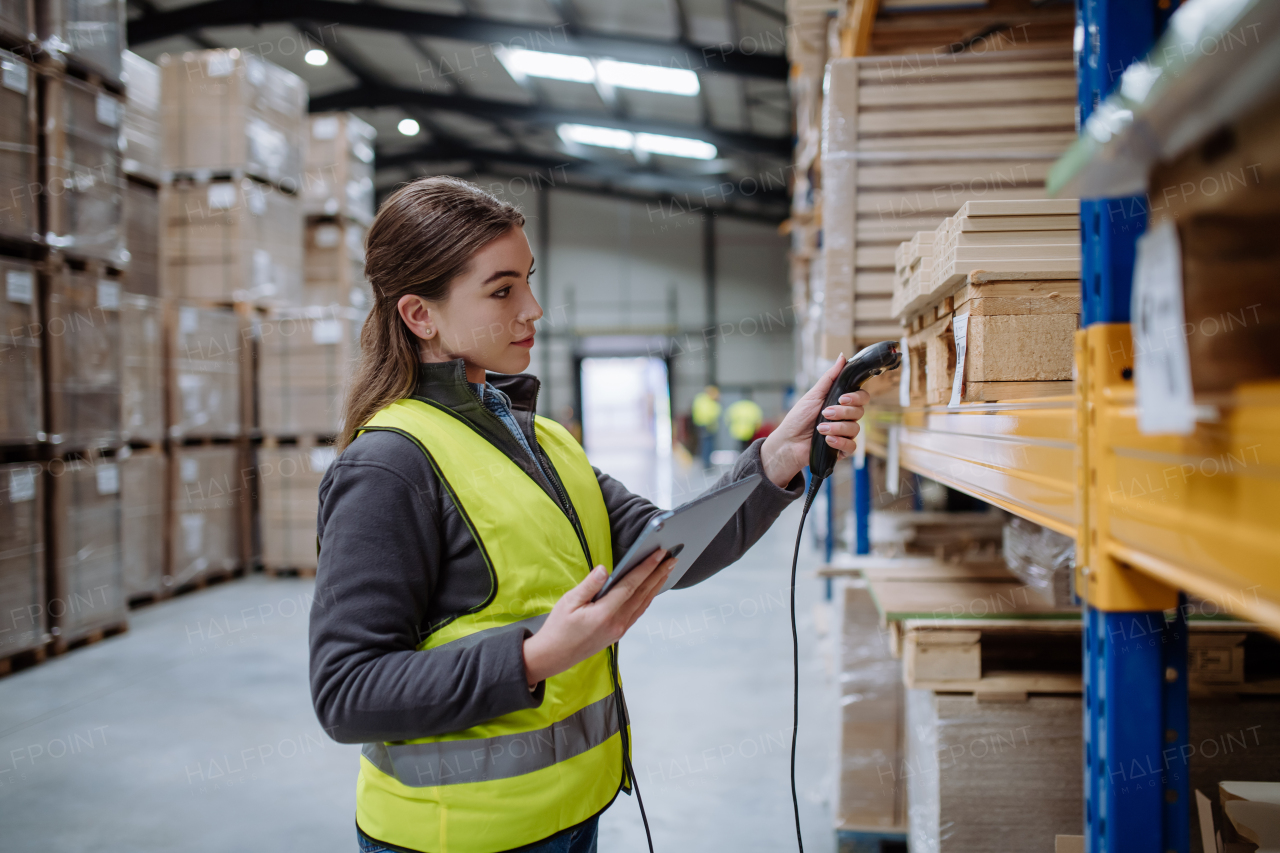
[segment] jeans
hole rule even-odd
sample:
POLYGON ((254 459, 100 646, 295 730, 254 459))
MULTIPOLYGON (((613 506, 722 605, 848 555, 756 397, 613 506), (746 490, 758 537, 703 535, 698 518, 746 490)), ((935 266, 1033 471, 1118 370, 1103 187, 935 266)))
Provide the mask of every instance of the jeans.
MULTIPOLYGON (((597 853, 597 842, 598 814, 572 831, 563 833, 541 844, 521 849, 521 853, 597 853)), ((390 849, 367 839, 363 835, 358 833, 359 849, 360 853, 393 853, 390 849)))

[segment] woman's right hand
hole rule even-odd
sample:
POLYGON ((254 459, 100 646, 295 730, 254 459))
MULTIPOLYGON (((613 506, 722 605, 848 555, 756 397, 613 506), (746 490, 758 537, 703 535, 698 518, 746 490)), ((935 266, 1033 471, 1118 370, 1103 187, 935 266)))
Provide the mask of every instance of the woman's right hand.
POLYGON ((612 589, 597 602, 591 601, 609 577, 602 566, 596 566, 585 580, 562 596, 538 631, 524 641, 523 651, 528 683, 531 688, 539 682, 564 671, 618 641, 644 612, 660 590, 677 561, 662 550, 657 550, 632 570, 612 589))

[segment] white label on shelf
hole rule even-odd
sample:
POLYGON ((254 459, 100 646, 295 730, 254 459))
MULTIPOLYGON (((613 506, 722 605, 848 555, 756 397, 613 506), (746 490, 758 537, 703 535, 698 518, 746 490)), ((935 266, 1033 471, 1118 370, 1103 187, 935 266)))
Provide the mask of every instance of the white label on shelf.
POLYGON ((98 280, 97 285, 97 302, 99 307, 105 310, 119 310, 121 294, 120 283, 108 280, 98 280))
POLYGON ((317 345, 328 345, 340 342, 342 335, 342 322, 337 319, 321 319, 312 322, 312 333, 313 343, 317 345))
POLYGON ((965 314, 953 317, 953 331, 956 353, 954 378, 951 397, 948 404, 949 407, 957 407, 963 399, 967 333, 969 314, 965 314))
POLYGON ((856 441, 855 450, 853 458, 853 465, 855 469, 861 469, 865 468, 866 452, 866 439, 864 434, 860 433, 856 441))
POLYGON ((324 116, 312 119, 311 125, 312 137, 318 140, 329 140, 334 139, 338 136, 339 130, 339 121, 337 117, 331 116, 324 116))
POLYGON ((1176 227, 1171 221, 1164 221, 1137 240, 1131 305, 1134 351, 1134 374, 1139 430, 1145 434, 1188 434, 1193 431, 1196 417, 1186 335, 1180 248, 1176 227))
POLYGON ((191 306, 183 306, 179 308, 179 333, 184 335, 193 333, 198 330, 199 322, 199 317, 198 308, 191 306))
POLYGON ((208 77, 224 77, 229 76, 234 72, 235 61, 228 51, 212 51, 207 54, 206 66, 208 77))
POLYGON ((237 197, 236 188, 233 183, 214 183, 209 185, 207 195, 208 206, 211 210, 230 209, 236 206, 237 197))
POLYGON ((105 463, 98 466, 95 471, 96 477, 97 490, 100 495, 110 495, 119 493, 119 473, 117 463, 105 463))
POLYGON ((99 93, 96 98, 95 107, 95 115, 98 122, 109 127, 118 127, 120 119, 120 105, 115 99, 105 94, 99 93))
POLYGON ((899 391, 899 403, 903 408, 910 406, 910 370, 908 341, 907 337, 903 336, 899 345, 901 356, 899 391))
POLYGON ((34 499, 36 494, 36 483, 35 474, 37 469, 33 467, 22 467, 24 468, 11 469, 9 473, 9 499, 11 503, 25 502, 34 499))
POLYGON ((341 230, 340 226, 333 224, 324 224, 316 227, 314 234, 315 245, 319 248, 334 248, 341 244, 341 230))
POLYGON ((198 460, 189 456, 185 456, 180 461, 180 476, 183 483, 190 483, 198 481, 199 477, 199 467, 198 460))
POLYGON ((34 277, 32 272, 19 270, 8 270, 5 281, 7 299, 12 302, 25 304, 29 305, 33 303, 34 295, 34 277))
POLYGON ((24 94, 29 92, 29 72, 26 64, 22 61, 5 59, 2 64, 3 66, 2 81, 5 88, 24 94))
POLYGON ((181 520, 181 525, 183 533, 184 550, 187 555, 194 555, 200 553, 203 549, 204 514, 198 512, 182 513, 181 520))
POLYGON ((895 496, 899 493, 900 470, 899 461, 899 425, 889 426, 887 438, 886 467, 886 489, 895 496))
POLYGON ((325 472, 337 457, 333 447, 317 447, 310 449, 309 454, 311 467, 314 472, 325 472))

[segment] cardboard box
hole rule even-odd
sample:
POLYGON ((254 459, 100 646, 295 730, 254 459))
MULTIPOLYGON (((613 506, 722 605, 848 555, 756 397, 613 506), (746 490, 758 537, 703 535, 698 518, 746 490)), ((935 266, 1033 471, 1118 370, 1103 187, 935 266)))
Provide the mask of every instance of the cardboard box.
POLYGON ((179 174, 250 175, 298 192, 302 186, 308 90, 303 79, 256 56, 234 49, 169 54, 161 58, 163 147, 166 171, 179 174))
POLYGON ((121 356, 120 333, 121 290, 119 277, 96 267, 74 269, 64 264, 54 267, 48 274, 43 337, 47 355, 48 379, 48 441, 63 448, 80 449, 111 444, 121 440, 121 356))
POLYGON ((0 444, 33 444, 44 439, 42 376, 42 332, 37 269, 31 262, 12 258, 0 258, 0 272, 5 292, 0 298, 0 360, 0 392, 7 403, 0 411, 0 444))
POLYGON ((248 491, 244 486, 241 450, 235 444, 199 446, 176 446, 172 448, 169 544, 169 577, 166 583, 176 588, 209 575, 218 575, 233 571, 241 565, 243 503, 248 500, 248 491))
POLYGON ((166 357, 169 437, 176 439, 195 437, 232 437, 241 435, 251 423, 251 399, 246 400, 251 381, 251 346, 243 320, 232 310, 224 308, 207 308, 184 304, 170 306, 166 322, 168 342, 166 357))
POLYGON ((256 482, 262 565, 268 570, 289 569, 315 571, 318 559, 317 536, 318 491, 325 472, 336 456, 331 446, 308 446, 286 445, 274 448, 262 447, 257 449, 256 482))
POLYGON ((34 42, 38 37, 36 31, 34 10, 32 0, 3 0, 0 4, 0 34, 11 42, 34 42))
POLYGON ((21 240, 36 241, 42 238, 37 196, 40 179, 37 132, 38 126, 37 99, 38 81, 36 68, 24 59, 6 51, 0 51, 0 66, 3 82, 0 86, 0 185, 6 188, 0 199, 0 234, 21 240))
POLYGON ((262 323, 258 354, 258 388, 259 422, 263 434, 281 436, 332 436, 341 431, 344 397, 358 351, 362 315, 353 309, 332 307, 299 309, 274 312, 262 323))
POLYGON ((364 245, 366 230, 363 225, 339 219, 325 219, 309 221, 306 228, 303 299, 305 305, 350 307, 366 313, 372 307, 372 291, 364 272, 364 245))
POLYGON ((276 306, 295 306, 301 303, 303 259, 303 221, 300 198, 248 178, 226 181, 181 181, 161 188, 162 267, 161 286, 163 295, 179 299, 220 303, 243 302, 276 306))
POLYGON ((69 63, 81 68, 101 75, 114 82, 122 81, 122 54, 126 48, 126 9, 124 0, 39 0, 36 4, 38 29, 42 48, 56 61, 69 63))
POLYGON ((127 262, 123 208, 124 188, 119 141, 124 99, 100 87, 66 75, 44 69, 40 75, 44 94, 44 157, 42 175, 46 213, 45 242, 73 256, 103 260, 122 268, 127 262))
POLYGON ((46 641, 45 576, 44 478, 41 464, 32 462, 0 465, 0 657, 5 657, 43 645, 46 641))
POLYGON ((126 292, 121 298, 120 322, 121 334, 121 436, 123 441, 160 443, 165 435, 165 379, 163 346, 164 311, 160 299, 126 292))
POLYGON ((64 647, 94 631, 122 626, 128 620, 123 584, 120 473, 117 459, 65 457, 49 462, 51 490, 50 588, 47 609, 56 643, 64 647))
POLYGON ((157 185, 161 182, 164 166, 161 148, 162 136, 161 117, 161 83, 159 67, 130 51, 124 51, 123 68, 126 86, 125 110, 121 130, 123 158, 122 167, 124 173, 157 185))
POLYGON ((321 113, 311 115, 309 121, 310 136, 302 191, 306 214, 313 216, 345 217, 367 226, 372 222, 375 210, 373 175, 374 149, 376 133, 373 127, 350 113, 321 113))
POLYGON ((126 600, 161 594, 165 588, 164 579, 166 573, 166 490, 168 483, 168 457, 161 448, 120 453, 122 524, 123 583, 126 600))
POLYGON ((130 256, 128 270, 123 282, 125 289, 130 292, 152 296, 160 296, 160 223, 159 192, 156 188, 134 180, 127 180, 125 184, 125 196, 124 203, 126 243, 130 256))

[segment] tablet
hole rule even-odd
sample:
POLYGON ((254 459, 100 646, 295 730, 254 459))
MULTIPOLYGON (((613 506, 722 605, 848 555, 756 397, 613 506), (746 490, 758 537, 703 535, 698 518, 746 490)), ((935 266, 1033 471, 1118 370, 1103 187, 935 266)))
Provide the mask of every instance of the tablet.
POLYGON ((617 562, 605 584, 592 600, 597 601, 606 594, 628 573, 656 550, 662 549, 679 558, 679 562, 659 592, 664 592, 673 587, 761 481, 761 474, 753 474, 748 477, 706 494, 675 509, 659 513, 650 520, 625 556, 617 562))

